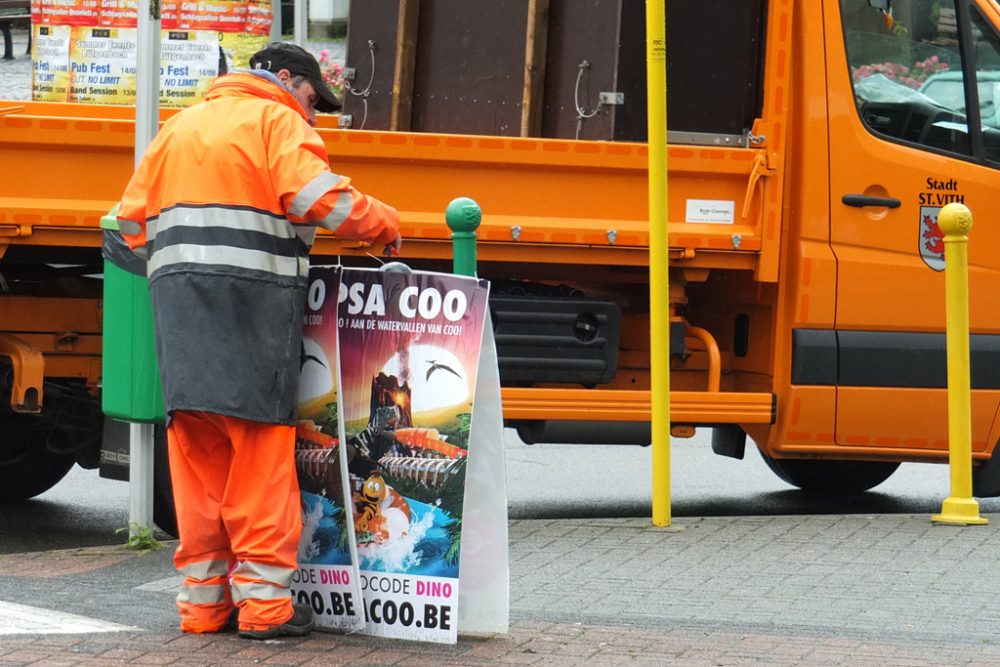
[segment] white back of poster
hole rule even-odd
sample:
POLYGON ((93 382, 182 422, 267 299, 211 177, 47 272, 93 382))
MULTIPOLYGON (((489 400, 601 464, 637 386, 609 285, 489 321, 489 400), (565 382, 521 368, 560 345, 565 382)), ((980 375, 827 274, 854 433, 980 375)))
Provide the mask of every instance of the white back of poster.
POLYGON ((474 447, 475 454, 469 456, 464 504, 465 510, 459 573, 458 629, 460 633, 506 633, 509 628, 509 574, 507 494, 502 411, 497 355, 490 315, 488 308, 483 330, 477 382, 474 395, 475 414, 471 424, 470 453, 474 447))

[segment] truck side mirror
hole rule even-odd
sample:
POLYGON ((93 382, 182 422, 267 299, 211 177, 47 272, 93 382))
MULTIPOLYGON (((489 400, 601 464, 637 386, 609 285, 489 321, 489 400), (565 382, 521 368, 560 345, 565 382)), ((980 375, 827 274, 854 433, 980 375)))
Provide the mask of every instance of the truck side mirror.
POLYGON ((875 9, 885 11, 890 10, 891 0, 868 0, 869 6, 875 9))

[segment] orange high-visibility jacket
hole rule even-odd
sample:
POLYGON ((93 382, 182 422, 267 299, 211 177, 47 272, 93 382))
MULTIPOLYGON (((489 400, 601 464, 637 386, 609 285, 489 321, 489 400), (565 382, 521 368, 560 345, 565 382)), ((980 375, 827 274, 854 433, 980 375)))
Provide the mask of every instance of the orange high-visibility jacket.
POLYGON ((317 224, 335 232, 338 237, 387 245, 397 236, 398 216, 394 209, 353 189, 349 179, 330 172, 324 144, 296 100, 267 72, 244 72, 220 77, 209 90, 204 101, 177 114, 165 124, 148 149, 124 193, 118 213, 120 229, 134 252, 146 256, 166 412, 179 409, 204 411, 269 423, 294 423, 308 259, 317 224))

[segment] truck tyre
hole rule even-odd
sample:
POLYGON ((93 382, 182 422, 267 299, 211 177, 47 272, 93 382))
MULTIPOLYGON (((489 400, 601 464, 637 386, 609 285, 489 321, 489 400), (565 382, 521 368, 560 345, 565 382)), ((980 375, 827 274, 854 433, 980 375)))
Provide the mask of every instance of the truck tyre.
POLYGON ((72 452, 64 453, 52 452, 47 446, 48 440, 62 436, 61 432, 45 428, 43 423, 32 418, 11 415, 0 420, 0 501, 24 501, 49 490, 66 475, 76 462, 72 452))
POLYGON ((177 526, 176 513, 173 496, 167 449, 166 431, 165 426, 157 424, 154 429, 154 483, 153 488, 154 522, 159 529, 170 536, 175 538, 179 536, 177 526))
POLYGON ((972 496, 979 498, 985 498, 1000 497, 1000 441, 994 447, 991 458, 982 462, 972 470, 972 496))
POLYGON ((832 461, 797 459, 775 459, 761 452, 764 460, 770 469, 782 480, 807 492, 830 494, 852 494, 866 491, 880 484, 890 477, 899 466, 900 462, 844 461, 832 461))

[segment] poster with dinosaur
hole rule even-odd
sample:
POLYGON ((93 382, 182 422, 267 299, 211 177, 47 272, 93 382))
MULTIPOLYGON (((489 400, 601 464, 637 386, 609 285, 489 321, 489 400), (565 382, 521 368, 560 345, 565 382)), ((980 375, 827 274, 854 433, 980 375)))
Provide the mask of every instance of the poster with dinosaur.
POLYGON ((354 503, 354 522, 367 633, 380 636, 447 643, 457 641, 459 574, 465 484, 478 364, 488 297, 488 282, 471 278, 439 273, 353 269, 344 269, 339 299, 339 327, 342 386, 340 408, 344 420, 350 484, 354 503))
POLYGON ((299 565, 293 578, 292 595, 295 602, 309 604, 315 611, 318 628, 339 631, 355 631, 364 628, 361 591, 346 470, 347 464, 343 427, 338 403, 339 371, 338 332, 336 306, 340 288, 341 267, 315 267, 311 269, 305 312, 302 345, 299 357, 300 378, 295 456, 297 474, 300 487, 303 528, 298 557, 299 565))

